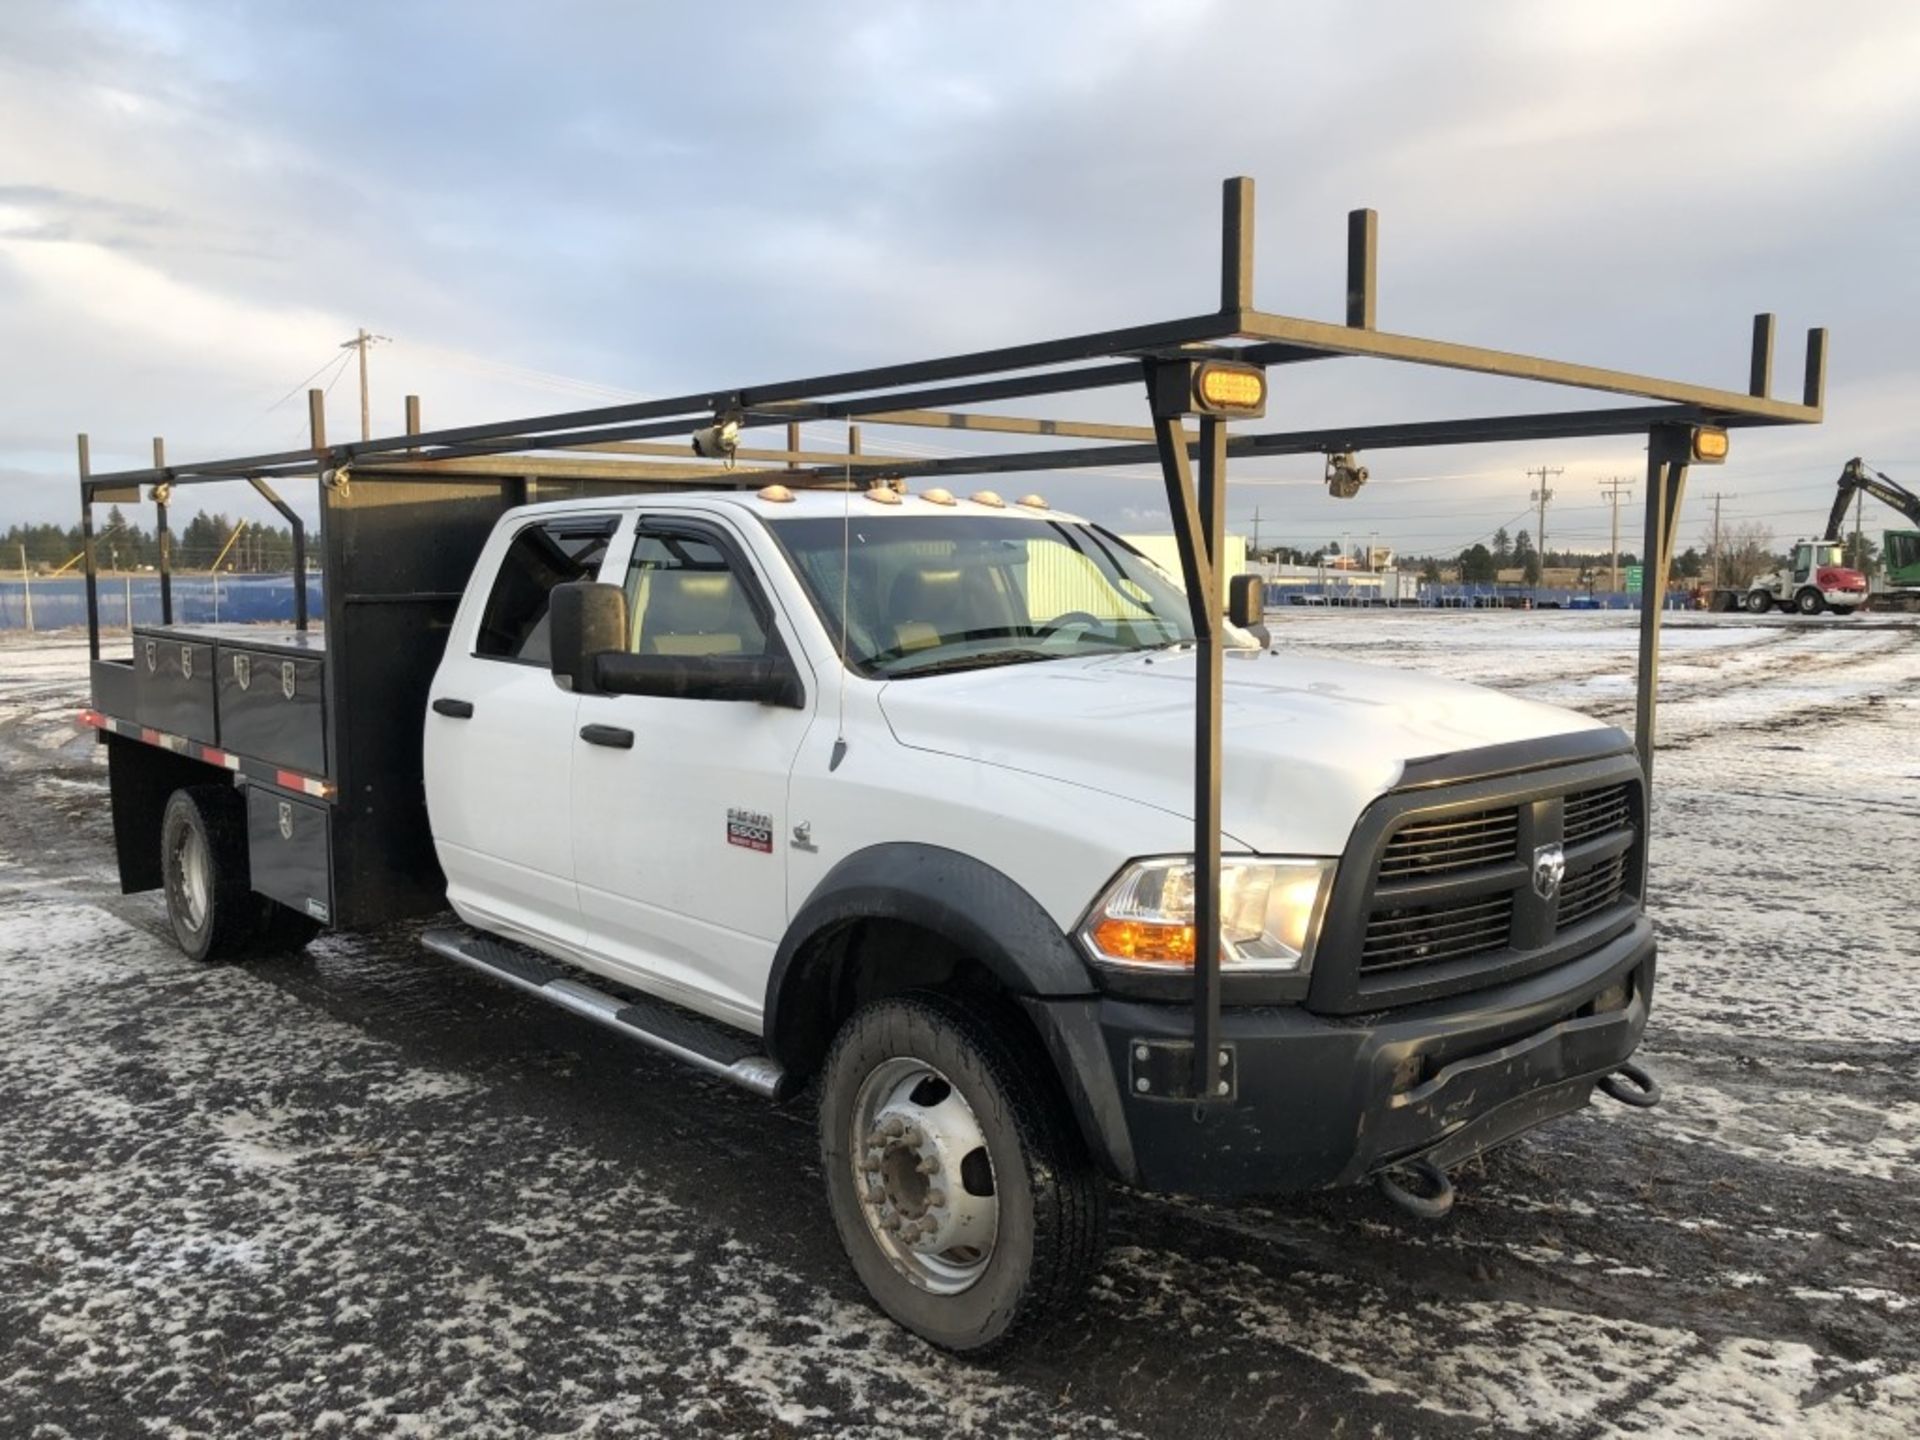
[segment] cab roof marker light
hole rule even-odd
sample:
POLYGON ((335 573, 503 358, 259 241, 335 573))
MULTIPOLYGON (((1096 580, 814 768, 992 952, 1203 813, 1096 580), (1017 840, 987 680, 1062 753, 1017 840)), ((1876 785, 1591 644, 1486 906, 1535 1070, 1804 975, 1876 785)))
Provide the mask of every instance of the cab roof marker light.
POLYGON ((944 506, 952 506, 957 503, 953 494, 948 490, 938 487, 934 487, 921 492, 920 498, 929 503, 944 506))
POLYGON ((902 500, 901 492, 883 482, 873 486, 864 492, 864 498, 872 502, 887 505, 899 505, 902 500))
POLYGON ((1049 508, 1048 502, 1038 494, 1031 493, 1020 498, 1016 503, 1023 508, 1045 511, 1049 508))
POLYGON ((1002 496, 995 491, 983 489, 975 492, 969 497, 972 502, 991 508, 1000 509, 1005 508, 1006 503, 1002 496))
POLYGON ((765 486, 756 492, 757 498, 770 503, 792 503, 795 498, 793 491, 786 485, 776 483, 765 486))

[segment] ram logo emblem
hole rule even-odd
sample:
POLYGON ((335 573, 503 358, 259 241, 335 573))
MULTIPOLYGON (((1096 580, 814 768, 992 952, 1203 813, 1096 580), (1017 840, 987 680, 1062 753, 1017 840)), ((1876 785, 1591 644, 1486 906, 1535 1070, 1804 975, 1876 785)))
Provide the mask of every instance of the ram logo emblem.
POLYGON ((294 822, 294 815, 293 808, 290 802, 283 801, 278 803, 278 827, 283 839, 291 840, 293 836, 294 822))
POLYGON ((244 692, 250 688, 250 657, 243 654, 233 655, 232 668, 235 681, 244 692))
POLYGON ((193 679, 193 653, 190 646, 181 645, 181 663, 182 675, 184 679, 193 679))
POLYGON ((294 698, 296 691, 296 673, 294 664, 290 661, 282 662, 280 674, 283 696, 289 700, 294 698))
POLYGON ((157 642, 148 638, 144 643, 144 659, 149 673, 153 673, 157 668, 157 642))
POLYGON ((1531 877, 1533 890, 1543 901, 1551 901, 1558 892, 1565 874, 1566 865, 1563 847, 1557 843, 1538 847, 1534 852, 1531 877))

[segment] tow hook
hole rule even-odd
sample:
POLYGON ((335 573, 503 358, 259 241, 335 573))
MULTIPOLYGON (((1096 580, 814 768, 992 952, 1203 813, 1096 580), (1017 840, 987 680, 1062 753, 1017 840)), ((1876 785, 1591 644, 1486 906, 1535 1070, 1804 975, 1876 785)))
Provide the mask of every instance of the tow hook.
POLYGON ((1634 1108, 1651 1108, 1659 1103, 1663 1094, 1661 1084, 1643 1067, 1630 1061, 1623 1063, 1599 1081, 1599 1088, 1606 1094, 1617 1101, 1634 1108))
POLYGON ((1419 1219, 1441 1219, 1451 1212, 1455 1200, 1455 1190, 1445 1170, 1430 1159, 1414 1158, 1377 1173, 1376 1183, 1384 1196, 1407 1213, 1419 1219), (1407 1180, 1417 1181, 1419 1189, 1409 1188, 1407 1180))

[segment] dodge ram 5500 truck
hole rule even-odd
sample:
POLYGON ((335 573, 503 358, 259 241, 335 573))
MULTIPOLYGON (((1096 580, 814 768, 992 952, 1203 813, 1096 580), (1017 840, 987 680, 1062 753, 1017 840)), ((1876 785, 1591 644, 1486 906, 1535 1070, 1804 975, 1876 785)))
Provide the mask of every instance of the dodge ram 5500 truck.
MULTIPOLYGON (((981 1349, 1072 1297, 1101 1250, 1103 1177, 1165 1192, 1278 1192, 1388 1177, 1405 1203, 1432 1206, 1447 1167, 1615 1086, 1644 1029, 1655 948, 1641 905, 1645 836, 1641 773, 1623 733, 1574 713, 1468 685, 1261 647, 1237 630, 1225 661, 1220 1093, 1205 1105, 1190 1093, 1192 630, 1184 592, 1123 541, 1085 520, 990 495, 792 492, 776 485, 758 493, 665 493, 511 509, 485 539, 418 708, 381 705, 380 725, 419 729, 432 847, 461 927, 428 930, 426 946, 770 1096, 818 1080, 820 1148, 832 1213, 855 1270, 888 1313, 939 1345, 981 1349)), ((235 787, 175 771, 160 780, 157 860, 179 943, 205 958, 302 940, 344 887, 325 862, 325 817, 284 767, 235 787)), ((211 725, 234 751, 284 753, 353 717, 322 714, 313 635, 267 639, 247 627, 170 627, 137 636, 133 664, 153 724, 200 679, 211 725)))
MULTIPOLYGON (((1649 1106, 1659 1088, 1631 1059, 1648 1018, 1656 949, 1644 911, 1662 607, 1639 613, 1633 737, 1572 713, 1464 685, 1270 649, 1251 577, 1226 575, 1230 459, 1321 457, 1333 503, 1367 483, 1361 452, 1611 436, 1645 444, 1645 594, 1665 593, 1690 467, 1727 461, 1734 428, 1820 423, 1829 345, 1812 329, 1797 397, 1773 394, 1774 316, 1754 316, 1748 386, 1738 390, 1394 332, 1376 324, 1377 216, 1349 214, 1344 321, 1278 314, 1254 303, 1252 181, 1223 185, 1217 304, 1192 314, 959 354, 426 430, 410 396, 404 434, 329 443, 323 393, 309 390, 309 444, 292 451, 173 463, 96 473, 78 441, 94 725, 106 750, 122 889, 162 890, 180 945, 204 959, 299 947, 322 925, 349 931, 429 916, 425 948, 775 1101, 813 1087, 830 1209, 856 1272, 886 1312, 940 1346, 983 1352, 1069 1304, 1100 1254, 1104 1181, 1164 1192, 1276 1193, 1370 1181, 1412 1214, 1445 1214, 1451 1166, 1602 1095, 1649 1106), (174 623, 166 512, 176 485, 245 482, 282 514, 293 537, 293 628, 174 623), (1574 408, 1264 428, 1268 372, 1409 364, 1582 393, 1574 408), (1071 472, 1125 487, 1156 471, 1177 551, 1178 583, 1102 528, 1025 498, 941 489, 952 478, 1071 472), (161 620, 104 642, 91 525, 103 503, 155 505, 161 620), (304 515, 274 485, 314 481, 325 625, 308 625, 304 515), (1147 423, 1012 410, 1028 399, 1132 394, 1147 423), (855 425, 968 432, 961 448, 863 447, 855 425), (845 448, 807 448, 802 427, 844 423, 845 448), (784 448, 745 439, 784 426, 784 448)), ((1652 306, 1648 334, 1672 339, 1671 307, 1652 306)))

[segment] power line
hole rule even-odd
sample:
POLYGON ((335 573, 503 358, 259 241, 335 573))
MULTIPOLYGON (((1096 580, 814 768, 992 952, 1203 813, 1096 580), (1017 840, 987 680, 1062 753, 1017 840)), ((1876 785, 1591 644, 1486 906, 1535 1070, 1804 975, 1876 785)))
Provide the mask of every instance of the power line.
POLYGON ((343 364, 348 356, 332 356, 307 377, 299 382, 278 400, 264 410, 262 414, 268 414, 287 402, 331 366, 343 364))

